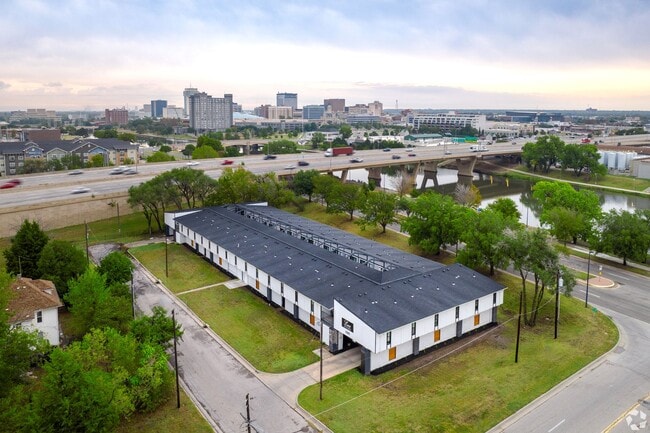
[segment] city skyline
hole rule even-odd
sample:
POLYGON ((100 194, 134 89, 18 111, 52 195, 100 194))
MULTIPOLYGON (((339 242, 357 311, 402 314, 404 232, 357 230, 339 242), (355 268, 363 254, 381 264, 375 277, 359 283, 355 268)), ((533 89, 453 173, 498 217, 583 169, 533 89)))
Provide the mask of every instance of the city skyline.
POLYGON ((585 0, 535 2, 439 1, 338 1, 232 2, 216 1, 136 2, 65 0, 58 2, 9 0, 0 16, 1 37, 5 60, 0 68, 0 111, 40 108, 68 111, 140 106, 158 98, 182 108, 184 88, 191 86, 214 96, 232 92, 234 101, 248 111, 261 104, 275 104, 276 93, 298 93, 298 106, 323 103, 324 98, 345 98, 347 106, 381 100, 385 108, 554 109, 649 110, 650 95, 650 59, 643 55, 649 51, 650 2, 627 0, 606 2, 585 0))

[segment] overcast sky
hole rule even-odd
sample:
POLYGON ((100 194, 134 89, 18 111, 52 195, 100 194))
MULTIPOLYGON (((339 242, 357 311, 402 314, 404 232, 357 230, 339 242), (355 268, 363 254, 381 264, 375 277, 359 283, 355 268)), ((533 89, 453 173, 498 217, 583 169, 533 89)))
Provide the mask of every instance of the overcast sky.
POLYGON ((542 1, 454 0, 346 0, 336 1, 250 0, 155 0, 0 0, 0 110, 43 108, 62 110, 97 109, 140 106, 156 98, 182 107, 182 90, 191 85, 216 97, 228 92, 247 110, 261 104, 275 104, 276 92, 296 92, 299 105, 322 104, 324 98, 345 98, 347 105, 380 100, 385 108, 538 109, 581 109, 650 110, 650 0, 546 0, 542 1))

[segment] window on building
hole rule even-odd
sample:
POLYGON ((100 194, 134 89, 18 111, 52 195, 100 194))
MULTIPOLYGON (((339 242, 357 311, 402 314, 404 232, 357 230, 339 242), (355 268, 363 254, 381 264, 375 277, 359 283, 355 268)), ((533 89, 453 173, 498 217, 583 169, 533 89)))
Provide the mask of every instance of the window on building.
POLYGON ((477 300, 479 299, 475 300, 475 314, 477 314, 479 310, 479 300, 477 300))
POLYGON ((298 292, 296 292, 298 291, 294 292, 295 296, 295 303, 298 303, 298 292))
POLYGON ((439 324, 439 315, 437 314, 435 314, 434 319, 434 328, 438 328, 439 324))
POLYGON ((388 331, 386 335, 386 346, 389 347, 391 346, 392 332, 390 331, 388 331))
POLYGON ((496 306, 497 302, 497 293, 495 293, 497 292, 493 293, 493 306, 496 306))
POLYGON ((37 311, 36 314, 37 323, 42 323, 43 319, 42 318, 42 311, 37 311))
POLYGON ((411 325, 411 336, 413 339, 416 335, 416 322, 413 322, 411 325))
POLYGON ((314 311, 314 302, 312 299, 310 302, 310 312, 313 313, 314 311))
POLYGON ((458 320, 459 320, 459 313, 460 307, 458 306, 456 306, 455 311, 455 319, 458 320))

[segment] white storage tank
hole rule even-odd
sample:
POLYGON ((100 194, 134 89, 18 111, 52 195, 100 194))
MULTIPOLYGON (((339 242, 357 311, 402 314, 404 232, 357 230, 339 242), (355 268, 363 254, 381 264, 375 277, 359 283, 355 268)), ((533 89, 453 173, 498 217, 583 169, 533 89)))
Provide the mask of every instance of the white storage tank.
POLYGON ((607 153, 605 152, 599 152, 599 163, 603 165, 607 166, 607 153))
POLYGON ((606 152, 606 157, 607 165, 608 169, 615 169, 617 165, 616 166, 617 158, 617 152, 609 151, 611 152, 606 152))
POLYGON ((626 166, 627 162, 626 153, 622 152, 618 152, 617 155, 617 170, 621 171, 625 171, 627 167, 626 166))

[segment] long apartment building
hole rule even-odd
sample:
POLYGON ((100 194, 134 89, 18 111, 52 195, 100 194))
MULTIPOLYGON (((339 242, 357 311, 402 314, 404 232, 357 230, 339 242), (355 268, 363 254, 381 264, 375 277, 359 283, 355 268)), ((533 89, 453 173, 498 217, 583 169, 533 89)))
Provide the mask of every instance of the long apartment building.
POLYGON ((503 302, 504 287, 490 279, 459 264, 446 266, 265 205, 227 205, 194 210, 165 213, 165 224, 177 243, 186 245, 221 269, 246 283, 252 291, 269 302, 282 308, 296 320, 318 333, 322 329, 321 340, 333 354, 355 345, 361 346, 360 370, 366 373, 379 372, 436 347, 496 323, 498 306, 503 302))
POLYGON ((415 130, 419 130, 421 126, 427 126, 438 127, 444 130, 458 129, 463 127, 470 126, 476 129, 485 129, 487 120, 485 115, 479 114, 470 114, 450 112, 451 113, 414 114, 410 114, 407 119, 407 125, 412 126, 415 130))

